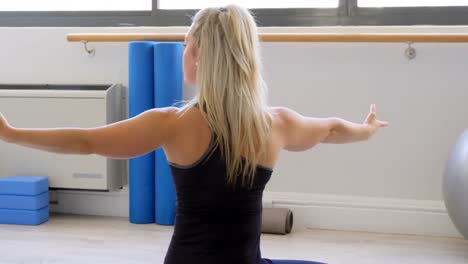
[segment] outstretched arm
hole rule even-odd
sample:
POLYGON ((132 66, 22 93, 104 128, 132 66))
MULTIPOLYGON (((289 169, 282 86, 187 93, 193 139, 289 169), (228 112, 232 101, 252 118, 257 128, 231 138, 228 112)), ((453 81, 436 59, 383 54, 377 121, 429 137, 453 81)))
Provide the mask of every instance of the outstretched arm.
POLYGON ((349 143, 366 140, 370 139, 379 129, 388 126, 388 122, 378 120, 376 116, 376 108, 375 104, 370 106, 370 111, 365 120, 362 124, 358 124, 354 123, 338 118, 336 124, 328 136, 322 143, 333 143, 338 144, 349 143))
POLYGON ((94 128, 64 128, 42 129, 31 129, 15 128, 9 125, 4 117, 0 113, 0 139, 7 142, 50 152, 69 154, 96 154, 112 158, 129 158, 139 156, 150 152, 163 145, 171 134, 171 128, 173 123, 176 110, 173 108, 165 108, 163 109, 151 109, 135 117, 108 125, 94 128))
POLYGON ((329 118, 317 118, 305 117, 287 108, 276 108, 272 109, 273 114, 277 116, 280 121, 284 149, 292 151, 304 151, 320 143, 337 143, 335 144, 349 143, 367 140, 378 131, 379 128, 387 126, 389 123, 377 120, 376 115, 376 109, 375 105, 371 105, 370 111, 364 123, 360 124, 353 123, 342 119, 333 117, 329 118))

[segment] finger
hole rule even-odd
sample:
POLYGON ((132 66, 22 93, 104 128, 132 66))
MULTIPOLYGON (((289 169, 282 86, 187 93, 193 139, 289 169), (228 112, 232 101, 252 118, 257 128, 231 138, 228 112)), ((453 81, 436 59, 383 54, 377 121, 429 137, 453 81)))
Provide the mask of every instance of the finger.
POLYGON ((379 125, 382 127, 386 127, 390 124, 386 121, 379 121, 379 125))
POLYGON ((376 118, 375 114, 371 113, 369 113, 365 120, 365 123, 370 124, 374 123, 376 119, 376 118))
POLYGON ((376 105, 375 104, 371 104, 370 108, 370 112, 375 114, 376 112, 376 105))
POLYGON ((370 112, 368 115, 368 119, 371 120, 375 119, 376 118, 376 114, 374 112, 370 112))

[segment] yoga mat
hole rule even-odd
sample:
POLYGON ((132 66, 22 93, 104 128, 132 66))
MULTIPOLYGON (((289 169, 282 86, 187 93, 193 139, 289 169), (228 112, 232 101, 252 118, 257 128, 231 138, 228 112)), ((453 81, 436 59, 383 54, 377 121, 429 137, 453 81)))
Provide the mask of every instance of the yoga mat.
MULTIPOLYGON (((129 117, 132 118, 147 110, 154 108, 154 80, 153 75, 154 71, 153 56, 153 50, 154 42, 131 42, 128 47, 129 59, 129 117)), ((130 203, 129 214, 131 223, 139 224, 154 223, 154 217, 155 213, 154 200, 155 191, 154 186, 155 165, 154 161, 156 153, 152 152, 143 156, 130 159, 129 164, 129 189, 130 203)))
MULTIPOLYGON (((154 47, 154 102, 156 108, 172 106, 182 100, 183 79, 182 66, 183 43, 156 43, 154 47)), ((155 195, 155 213, 156 223, 162 225, 173 225, 175 220, 176 196, 172 175, 165 155, 163 149, 158 149, 155 156, 156 172, 155 186, 156 190, 155 195)))
POLYGON ((262 218, 262 233, 279 234, 285 235, 290 233, 292 229, 293 223, 293 215, 291 210, 284 208, 264 208, 262 218))

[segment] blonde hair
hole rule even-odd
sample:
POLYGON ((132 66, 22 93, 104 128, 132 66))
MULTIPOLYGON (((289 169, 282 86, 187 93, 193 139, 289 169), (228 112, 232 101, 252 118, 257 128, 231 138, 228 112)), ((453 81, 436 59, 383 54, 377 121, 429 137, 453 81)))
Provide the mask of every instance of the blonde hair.
POLYGON ((254 19, 247 9, 234 5, 230 5, 222 8, 208 8, 200 10, 195 16, 188 35, 192 38, 199 55, 196 77, 198 93, 192 101, 184 107, 188 108, 198 104, 202 114, 217 137, 216 146, 219 146, 226 162, 228 183, 235 184, 240 181, 242 185, 252 185, 260 156, 265 153, 266 141, 270 132, 270 121, 266 101, 266 87, 261 75, 261 67, 257 29, 254 19))

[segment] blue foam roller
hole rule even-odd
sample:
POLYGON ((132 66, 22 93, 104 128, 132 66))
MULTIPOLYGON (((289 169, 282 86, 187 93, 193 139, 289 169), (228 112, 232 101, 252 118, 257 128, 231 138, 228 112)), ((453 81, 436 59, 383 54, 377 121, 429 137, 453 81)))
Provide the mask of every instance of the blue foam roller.
MULTIPOLYGON (((183 47, 182 43, 165 43, 157 43, 154 47, 154 77, 155 83, 154 87, 155 95, 154 100, 156 108, 171 106, 182 101, 183 81, 182 61, 183 47)), ((155 156, 156 172, 155 189, 156 187, 155 199, 156 223, 163 225, 173 225, 175 220, 176 196, 172 175, 165 155, 163 149, 158 149, 155 156)))
POLYGON ((49 207, 47 206, 38 210, 29 210, 7 209, 0 209, 0 224, 6 224, 29 225, 38 225, 43 223, 49 220, 49 207))
POLYGON ((45 207, 49 205, 49 192, 47 191, 43 193, 36 195, 0 195, 0 209, 11 209, 32 210, 38 210, 45 207))
MULTIPOLYGON (((154 42, 130 42, 129 48, 129 116, 134 117, 147 110, 154 108, 154 73, 153 50, 154 42)), ((143 156, 130 159, 129 164, 129 190, 130 202, 129 214, 131 223, 139 224, 154 223, 155 207, 154 203, 155 187, 155 166, 154 162, 155 156, 154 151, 143 156)))
POLYGON ((14 195, 36 195, 48 191, 49 186, 47 177, 39 176, 11 176, 9 177, 0 178, 0 194, 5 195, 13 194, 14 195))

